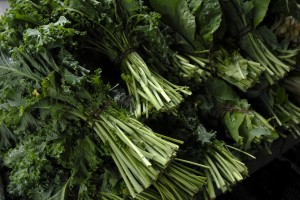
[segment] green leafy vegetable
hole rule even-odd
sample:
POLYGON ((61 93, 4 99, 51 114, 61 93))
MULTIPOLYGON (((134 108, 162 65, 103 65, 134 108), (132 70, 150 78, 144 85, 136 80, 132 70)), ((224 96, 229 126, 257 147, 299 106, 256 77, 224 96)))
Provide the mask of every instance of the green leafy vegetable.
POLYGON ((244 0, 176 0, 172 1, 108 0, 10 0, 10 7, 0 18, 0 168, 6 173, 0 179, 0 199, 64 200, 68 199, 89 200, 99 199, 110 200, 133 199, 143 200, 196 199, 216 199, 215 187, 225 193, 248 175, 248 170, 242 159, 246 156, 256 158, 245 151, 257 152, 262 149, 270 153, 270 146, 273 141, 289 132, 296 137, 300 136, 299 126, 300 112, 296 99, 300 95, 298 91, 299 22, 298 3, 294 1, 276 0, 272 1, 244 0))
POLYGON ((166 1, 151 0, 149 1, 152 7, 158 12, 162 14, 162 18, 171 26, 177 31, 183 35, 189 42, 191 42, 195 40, 196 28, 196 21, 195 17, 191 12, 188 6, 187 1, 184 0, 166 1))
POLYGON ((256 0, 253 1, 254 6, 253 15, 254 15, 253 18, 254 28, 255 28, 262 22, 266 15, 270 1, 271 0, 264 0, 262 1, 256 0))

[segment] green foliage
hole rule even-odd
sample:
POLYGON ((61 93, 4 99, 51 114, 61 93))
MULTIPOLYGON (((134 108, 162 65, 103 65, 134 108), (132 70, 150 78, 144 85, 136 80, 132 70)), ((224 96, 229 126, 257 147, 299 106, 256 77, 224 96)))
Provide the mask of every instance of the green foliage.
POLYGON ((268 10, 268 5, 269 7, 270 0, 254 0, 253 3, 254 7, 253 16, 253 21, 254 27, 256 27, 262 22, 265 17, 268 10))
POLYGON ((240 148, 248 150, 254 147, 252 145, 258 145, 262 142, 266 141, 271 142, 277 139, 278 135, 275 129, 271 126, 267 120, 250 107, 250 105, 246 99, 240 99, 231 87, 223 81, 218 79, 210 79, 207 83, 205 90, 207 98, 206 96, 200 97, 201 101, 200 110, 203 111, 199 114, 204 118, 208 117, 212 118, 216 118, 222 121, 222 125, 226 128, 230 136, 236 143, 240 148), (211 99, 213 99, 214 104, 208 110, 207 108, 210 103, 211 99))
POLYGON ((5 124, 1 124, 3 125, 0 128, 0 150, 3 151, 4 151, 15 145, 16 141, 16 139, 12 132, 7 128, 5 124))
MULTIPOLYGON (((284 77, 296 64, 296 57, 299 53, 298 49, 291 50, 289 40, 277 38, 273 28, 269 28, 273 16, 291 14, 297 17, 295 1, 273 0, 220 1, 216 0, 169 0, 163 1, 115 0, 10 0, 11 7, 0 19, 0 161, 8 172, 9 181, 4 188, 11 199, 56 200, 76 199, 80 200, 111 199, 191 199, 204 188, 210 199, 215 199, 214 185, 225 192, 247 175, 247 167, 228 150, 233 150, 247 154, 241 150, 254 150, 268 145, 279 137, 275 128, 287 130, 299 136, 300 108, 290 100, 289 94, 281 87, 267 88, 284 77), (256 84, 266 83, 251 100, 246 92, 256 84), (254 110, 255 98, 259 98, 268 112, 264 113, 260 107, 254 110), (128 90, 115 98, 114 85, 128 90), (124 95, 129 102, 122 110, 124 95), (238 149, 218 140, 220 139, 235 145, 238 149), (275 5, 283 6, 276 9, 275 5), (180 86, 173 83, 190 86, 180 86)), ((286 78, 283 82, 287 90, 298 94, 297 75, 286 78)))
POLYGON ((190 11, 187 3, 185 0, 165 1, 151 0, 150 3, 153 8, 153 9, 162 14, 162 17, 165 22, 171 26, 178 32, 182 34, 189 42, 191 42, 195 40, 196 28, 196 22, 195 17, 190 11))
POLYGON ((210 47, 212 45, 213 39, 214 34, 219 27, 221 23, 222 12, 221 11, 219 2, 217 0, 209 1, 205 0, 197 1, 188 1, 184 0, 172 1, 160 1, 152 0, 148 2, 150 2, 151 6, 154 10, 162 15, 162 20, 167 24, 172 27, 175 31, 181 34, 192 46, 196 47, 196 50, 202 50, 206 47, 210 47))
POLYGON ((24 34, 24 43, 33 53, 35 49, 35 51, 38 52, 45 51, 48 49, 60 48, 64 46, 67 41, 75 35, 75 30, 70 28, 65 28, 66 25, 70 23, 65 17, 61 16, 57 22, 37 27, 37 29, 27 29, 24 34))
POLYGON ((206 46, 210 47, 213 43, 214 35, 216 31, 217 31, 221 24, 222 16, 220 5, 218 0, 203 0, 199 9, 197 9, 196 13, 195 13, 198 32, 199 35, 205 46, 206 46))

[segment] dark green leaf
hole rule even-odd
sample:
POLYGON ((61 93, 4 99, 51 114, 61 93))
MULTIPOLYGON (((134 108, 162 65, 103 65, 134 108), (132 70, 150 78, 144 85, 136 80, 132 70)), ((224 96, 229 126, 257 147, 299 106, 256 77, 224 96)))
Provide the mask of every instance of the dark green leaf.
POLYGON ((201 9, 203 2, 203 0, 187 0, 187 1, 189 8, 190 9, 192 14, 195 15, 199 10, 200 9, 201 9))
POLYGON ((104 171, 104 172, 101 176, 102 183, 101 190, 105 192, 111 191, 111 189, 115 186, 118 181, 119 181, 120 177, 115 171, 111 170, 109 170, 105 168, 104 171))
POLYGON ((270 0, 253 0, 254 7, 253 14, 253 18, 254 16, 253 23, 255 29, 263 20, 268 10, 268 5, 269 7, 270 0))
POLYGON ((149 1, 153 9, 161 14, 162 16, 163 21, 172 26, 174 29, 180 33, 187 39, 191 42, 194 41, 195 37, 196 29, 196 22, 195 18, 190 11, 186 1, 184 0, 167 0, 163 1, 159 0, 151 0, 149 1))
POLYGON ((58 190, 54 192, 56 193, 47 200, 67 200, 68 195, 67 193, 70 181, 70 178, 67 182, 60 186, 60 188, 56 189, 58 190))
POLYGON ((280 87, 277 91, 275 96, 276 100, 276 102, 280 105, 284 104, 287 100, 288 97, 287 96, 285 89, 282 87, 280 87))
POLYGON ((234 91, 227 83, 222 80, 214 78, 212 78, 208 80, 206 86, 207 93, 220 100, 234 100, 238 99, 238 97, 236 93, 234 91))
POLYGON ((222 18, 222 12, 218 0, 203 0, 203 2, 201 8, 202 9, 198 9, 198 13, 195 13, 196 19, 197 27, 200 31, 198 34, 200 35, 204 43, 205 44, 209 46, 212 44, 213 40, 213 36, 216 31, 220 26, 222 18))
POLYGON ((246 15, 253 11, 254 7, 254 5, 253 1, 244 1, 242 4, 241 11, 244 12, 242 13, 246 15))
POLYGON ((277 50, 282 49, 284 48, 279 44, 276 36, 270 29, 265 26, 261 26, 257 28, 257 31, 259 35, 266 43, 270 47, 271 47, 272 50, 279 49, 277 50))
POLYGON ((0 128, 0 150, 6 150, 16 144, 16 142, 17 142, 15 137, 12 132, 8 129, 4 123, 2 123, 2 126, 0 128))
POLYGON ((224 122, 232 138, 237 144, 242 145, 243 145, 243 137, 240 136, 239 129, 243 122, 245 118, 245 114, 238 112, 227 112, 224 118, 224 122))

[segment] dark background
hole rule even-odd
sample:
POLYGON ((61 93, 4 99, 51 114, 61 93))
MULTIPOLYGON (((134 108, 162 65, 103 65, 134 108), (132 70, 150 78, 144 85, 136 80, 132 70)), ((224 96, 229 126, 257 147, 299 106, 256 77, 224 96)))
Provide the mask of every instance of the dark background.
POLYGON ((228 192, 217 197, 217 200, 300 200, 300 143, 294 145, 290 145, 289 149, 287 148, 285 152, 281 152, 282 154, 274 156, 274 160, 269 160, 267 155, 262 156, 258 156, 258 161, 250 163, 249 167, 251 175, 242 182, 237 184, 236 186, 232 188, 232 192, 228 192), (256 172, 251 172, 253 170, 250 168, 255 168, 256 172), (270 163, 265 165, 265 161, 270 163), (262 164, 264 166, 259 166, 262 164))

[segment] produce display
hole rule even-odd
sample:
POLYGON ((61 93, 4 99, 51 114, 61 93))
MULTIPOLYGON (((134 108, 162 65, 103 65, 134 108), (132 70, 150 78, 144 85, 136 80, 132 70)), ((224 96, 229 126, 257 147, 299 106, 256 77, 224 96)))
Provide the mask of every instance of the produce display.
POLYGON ((247 160, 255 158, 255 153, 271 153, 271 145, 276 140, 291 135, 297 139, 300 135, 300 70, 299 66, 300 21, 300 11, 297 1, 275 0, 72 0, 9 0, 10 6, 0 19, 0 200, 65 200, 69 199, 90 200, 102 199, 107 200, 135 199, 142 200, 163 200, 216 199, 217 191, 230 192, 241 181, 248 176, 247 160))

